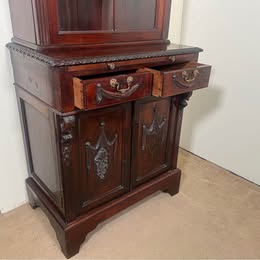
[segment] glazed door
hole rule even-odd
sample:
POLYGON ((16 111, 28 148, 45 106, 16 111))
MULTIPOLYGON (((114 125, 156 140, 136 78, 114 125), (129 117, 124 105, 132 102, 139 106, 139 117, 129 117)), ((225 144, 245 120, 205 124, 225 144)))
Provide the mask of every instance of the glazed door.
POLYGON ((80 184, 80 211, 83 212, 106 202, 128 191, 129 191, 130 169, 130 164, 131 116, 131 104, 124 104, 124 105, 88 112, 81 114, 79 126, 80 136, 81 161, 80 184))
POLYGON ((49 12, 49 18, 52 22, 50 24, 50 29, 52 37, 51 41, 55 44, 65 44, 104 43, 134 41, 157 40, 163 39, 163 36, 167 35, 168 28, 167 23, 170 12, 171 0, 55 0, 57 1, 48 0, 49 12))
POLYGON ((133 187, 137 186, 170 169, 171 165, 171 159, 173 136, 172 121, 170 117, 171 101, 171 97, 166 99, 162 99, 155 101, 144 101, 136 102, 134 124, 132 158, 132 185, 133 187))

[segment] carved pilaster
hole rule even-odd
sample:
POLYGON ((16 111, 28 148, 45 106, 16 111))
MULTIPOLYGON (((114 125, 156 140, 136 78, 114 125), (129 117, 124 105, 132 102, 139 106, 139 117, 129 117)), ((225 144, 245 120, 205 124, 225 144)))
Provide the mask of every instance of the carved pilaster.
POLYGON ((74 136, 75 120, 75 116, 69 116, 65 117, 62 117, 60 122, 61 134, 61 154, 63 162, 66 167, 69 167, 71 164, 72 158, 73 142, 74 136))
POLYGON ((174 137, 174 146, 173 157, 173 161, 172 165, 174 169, 177 168, 177 163, 179 144, 180 140, 181 130, 183 115, 184 108, 188 106, 188 102, 191 97, 193 93, 192 92, 188 92, 174 97, 173 104, 174 108, 172 109, 175 111, 174 115, 177 121, 176 123, 174 137))
POLYGON ((188 102, 191 97, 193 93, 194 92, 187 92, 189 93, 185 93, 181 95, 180 96, 180 102, 179 106, 180 104, 180 109, 183 109, 188 106, 188 102))

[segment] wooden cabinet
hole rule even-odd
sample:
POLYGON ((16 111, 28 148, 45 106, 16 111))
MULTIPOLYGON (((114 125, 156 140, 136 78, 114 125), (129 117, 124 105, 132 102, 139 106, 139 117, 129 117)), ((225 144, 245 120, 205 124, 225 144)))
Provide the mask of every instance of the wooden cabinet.
POLYGON ((172 196, 179 192, 181 172, 177 167, 178 152, 183 112, 193 91, 208 86, 211 67, 197 62, 201 48, 170 44, 167 38, 171 0, 9 0, 13 26, 14 38, 7 46, 10 50, 14 73, 15 85, 22 126, 29 173, 26 183, 30 203, 33 208, 40 206, 47 216, 55 231, 63 253, 68 258, 77 254, 87 234, 94 230, 98 224, 156 191, 168 192, 172 196))

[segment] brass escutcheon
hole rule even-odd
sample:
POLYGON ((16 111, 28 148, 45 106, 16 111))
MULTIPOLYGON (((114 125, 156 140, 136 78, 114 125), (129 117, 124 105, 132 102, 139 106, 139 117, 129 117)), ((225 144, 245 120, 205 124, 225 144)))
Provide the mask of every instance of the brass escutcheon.
POLYGON ((114 70, 116 67, 115 63, 107 63, 107 67, 111 70, 114 70))

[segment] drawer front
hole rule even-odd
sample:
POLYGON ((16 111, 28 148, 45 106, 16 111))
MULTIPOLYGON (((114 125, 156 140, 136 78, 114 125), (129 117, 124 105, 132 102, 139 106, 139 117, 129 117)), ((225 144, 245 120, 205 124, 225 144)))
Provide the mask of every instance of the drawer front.
POLYGON ((74 78, 74 87, 75 105, 81 109, 93 109, 126 102, 135 100, 143 98, 151 95, 152 87, 152 73, 131 73, 133 74, 118 75, 109 77, 86 80, 79 80, 78 78, 74 78))
POLYGON ((149 72, 153 74, 153 80, 152 95, 158 97, 167 97, 181 94, 186 92, 190 92, 197 89, 209 87, 208 86, 211 69, 211 66, 197 63, 195 62, 191 62, 189 63, 185 63, 172 66, 165 66, 158 68, 153 69, 149 68, 144 68, 137 71, 140 72, 149 72))
POLYGON ((163 72, 164 81, 163 82, 162 95, 160 95, 164 97, 181 94, 187 92, 193 91, 194 90, 208 87, 209 80, 211 68, 211 66, 201 64, 197 63, 189 63, 184 68, 177 70, 171 71, 167 71, 163 72))

